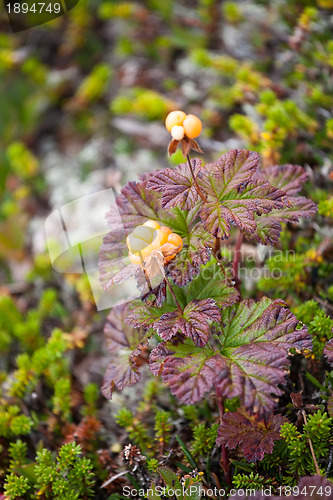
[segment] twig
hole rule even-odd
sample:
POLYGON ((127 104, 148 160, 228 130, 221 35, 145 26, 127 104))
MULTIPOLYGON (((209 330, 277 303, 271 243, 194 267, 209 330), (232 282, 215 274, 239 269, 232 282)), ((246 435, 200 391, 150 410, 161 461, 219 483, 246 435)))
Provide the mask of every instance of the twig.
POLYGON ((207 201, 207 199, 203 193, 196 179, 191 163, 189 156, 189 155, 186 156, 188 164, 188 165, 190 169, 195 186, 199 195, 204 203, 208 202, 207 201))
MULTIPOLYGON (((317 475, 321 475, 316 457, 314 451, 312 442, 307 431, 307 436, 309 444, 310 449, 314 463, 315 469, 316 469, 316 473, 317 475)), ((301 411, 305 425, 307 425, 307 419, 306 414, 304 409, 301 410, 301 411)))

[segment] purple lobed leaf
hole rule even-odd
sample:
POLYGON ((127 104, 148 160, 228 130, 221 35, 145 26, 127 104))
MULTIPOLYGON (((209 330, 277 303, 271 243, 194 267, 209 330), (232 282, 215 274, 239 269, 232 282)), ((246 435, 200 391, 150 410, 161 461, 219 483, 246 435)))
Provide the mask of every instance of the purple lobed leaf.
POLYGON ((253 175, 257 171, 260 160, 258 153, 240 149, 234 149, 224 154, 216 161, 212 163, 206 164, 199 174, 199 179, 203 187, 207 187, 208 191, 225 195, 229 194, 231 191, 236 190, 243 185, 250 181, 253 175), (210 174, 207 179, 204 179, 207 174, 210 174), (217 191, 215 191, 215 186, 217 186, 217 191))
POLYGON ((150 358, 151 370, 155 373, 161 372, 163 381, 169 386, 171 391, 185 404, 193 404, 215 385, 224 398, 239 397, 242 405, 250 412, 256 412, 262 416, 270 414, 274 406, 272 394, 278 396, 283 392, 277 386, 283 382, 289 362, 288 353, 290 348, 302 349, 311 347, 311 340, 305 325, 298 329, 299 323, 294 315, 285 306, 283 301, 264 298, 258 303, 248 299, 223 310, 221 314, 221 328, 215 332, 218 342, 215 346, 207 344, 202 348, 196 347, 188 338, 184 343, 169 341, 165 342, 152 351, 150 358))
POLYGON ((253 462, 262 460, 265 454, 271 454, 274 446, 274 441, 280 439, 280 431, 281 425, 288 420, 281 415, 272 415, 264 421, 259 420, 257 416, 249 415, 244 408, 238 408, 236 412, 229 412, 223 415, 221 419, 221 423, 219 427, 216 444, 220 446, 225 443, 228 448, 233 449, 240 445, 246 459, 253 462))
POLYGON ((233 150, 221 157, 217 162, 207 165, 200 170, 198 181, 208 198, 208 202, 202 205, 200 215, 207 228, 213 235, 224 239, 230 236, 231 226, 238 226, 241 231, 251 234, 255 232, 256 228, 255 216, 270 212, 273 208, 278 209, 284 206, 282 199, 285 193, 273 186, 266 180, 254 177, 259 163, 259 156, 255 153, 243 150, 233 150))
MULTIPOLYGON (((264 215, 260 217, 256 217, 257 227, 254 237, 259 243, 266 244, 275 244, 278 242, 282 228, 281 223, 297 223, 300 218, 310 218, 317 210, 316 205, 310 200, 304 197, 288 197, 290 205, 286 206, 279 210, 272 210, 268 215, 264 215)), ((251 239, 251 233, 245 234, 251 239)))
POLYGON ((168 340, 175 336, 179 331, 187 337, 192 339, 195 345, 199 347, 203 347, 207 343, 210 332, 210 328, 209 321, 219 321, 221 317, 219 309, 213 299, 207 299, 203 300, 193 300, 187 305, 182 313, 177 310, 163 314, 159 320, 154 323, 154 327, 163 340, 168 340))
POLYGON ((221 362, 220 355, 216 353, 207 345, 203 348, 194 346, 192 342, 188 339, 183 342, 175 343, 169 342, 164 342, 160 344, 151 352, 150 359, 150 366, 151 372, 155 375, 162 375, 162 379, 169 387, 172 393, 176 395, 185 404, 192 404, 204 397, 204 393, 210 390, 214 382, 217 370, 221 362))
MULTIPOLYGON (((165 209, 173 207, 178 207, 182 209, 190 209, 194 207, 198 199, 198 193, 194 183, 193 177, 187 163, 182 163, 174 169, 167 168, 156 173, 148 182, 147 188, 162 193, 161 203, 161 207, 165 209)), ((197 175, 201 165, 201 161, 198 159, 191 160, 194 175, 197 175)))
POLYGON ((308 177, 305 171, 301 166, 289 164, 283 165, 277 165, 266 167, 263 171, 258 172, 259 176, 269 181, 271 185, 276 187, 286 192, 288 196, 295 196, 302 188, 303 184, 307 181, 308 177))
MULTIPOLYGON (((288 165, 270 166, 257 174, 267 180, 274 186, 286 192, 289 203, 279 210, 274 209, 267 215, 263 215, 260 217, 255 217, 257 224, 257 229, 253 237, 260 243, 265 244, 277 244, 282 228, 281 223, 297 223, 300 218, 308 218, 316 212, 317 208, 313 202, 304 197, 296 196, 307 179, 307 175, 302 167, 296 165, 286 164, 288 165)), ((245 235, 251 239, 250 231, 245 235)))

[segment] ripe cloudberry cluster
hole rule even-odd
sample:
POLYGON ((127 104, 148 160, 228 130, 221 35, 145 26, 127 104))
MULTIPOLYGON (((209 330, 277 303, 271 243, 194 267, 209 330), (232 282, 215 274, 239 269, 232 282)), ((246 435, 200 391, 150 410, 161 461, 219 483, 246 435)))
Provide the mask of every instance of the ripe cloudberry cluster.
POLYGON ((132 263, 143 267, 145 259, 155 250, 161 251, 164 257, 166 262, 168 262, 175 257, 182 247, 182 238, 177 234, 172 232, 168 227, 159 225, 157 221, 148 220, 142 225, 137 226, 131 234, 127 237, 126 242, 129 252, 129 257, 132 263))
POLYGON ((167 129, 171 134, 173 139, 180 141, 186 136, 190 139, 194 139, 200 135, 202 128, 202 123, 199 118, 192 114, 187 115, 182 111, 176 110, 169 113, 165 121, 165 125, 167 129))
POLYGON ((183 154, 186 157, 193 148, 196 152, 203 153, 200 147, 194 139, 200 135, 202 128, 202 122, 198 117, 192 114, 187 115, 182 110, 176 110, 169 113, 166 118, 165 123, 167 130, 171 133, 172 139, 168 146, 168 150, 170 157, 175 151, 181 142, 183 154))

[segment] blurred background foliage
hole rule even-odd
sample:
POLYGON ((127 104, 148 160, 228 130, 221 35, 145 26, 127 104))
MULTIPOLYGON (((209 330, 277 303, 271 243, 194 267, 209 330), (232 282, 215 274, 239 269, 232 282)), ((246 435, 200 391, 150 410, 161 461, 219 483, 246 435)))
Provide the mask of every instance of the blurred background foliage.
MULTIPOLYGON (((332 336, 333 284, 333 2, 329 0, 159 1, 82 0, 66 15, 44 25, 12 34, 3 6, 0 12, 0 399, 0 493, 3 486, 8 498, 51 498, 119 498, 117 490, 125 479, 119 478, 100 490, 101 483, 119 471, 121 445, 130 441, 140 446, 148 458, 148 470, 154 473, 161 458, 173 449, 175 463, 186 472, 198 465, 210 483, 212 470, 219 460, 214 450, 216 410, 209 400, 194 408, 182 408, 146 372, 144 389, 115 396, 111 405, 102 399, 98 391, 106 362, 102 335, 104 315, 96 312, 87 276, 53 272, 45 245, 44 220, 53 209, 84 194, 108 187, 118 188, 143 172, 184 161, 180 151, 169 160, 165 154, 169 137, 162 124, 167 113, 174 108, 197 114, 205 124, 199 141, 206 162, 237 146, 260 152, 263 166, 290 162, 304 166, 310 176, 303 192, 320 206, 315 219, 285 228, 277 254, 273 249, 244 244, 242 297, 282 296, 300 319, 307 324, 314 339, 314 353, 309 355, 307 368, 314 387, 329 395, 333 379, 321 362, 323 344, 332 336), (40 471, 57 463, 57 473, 50 479, 40 471), (85 478, 75 468, 72 456, 81 457, 85 478), (174 429, 180 433, 183 445, 171 438, 174 429)), ((252 473, 254 469, 238 456, 237 473, 252 473)), ((281 456, 260 472, 273 477, 281 456)), ((237 484, 248 484, 242 475, 237 484)), ((324 400, 317 395, 316 404, 324 400)))

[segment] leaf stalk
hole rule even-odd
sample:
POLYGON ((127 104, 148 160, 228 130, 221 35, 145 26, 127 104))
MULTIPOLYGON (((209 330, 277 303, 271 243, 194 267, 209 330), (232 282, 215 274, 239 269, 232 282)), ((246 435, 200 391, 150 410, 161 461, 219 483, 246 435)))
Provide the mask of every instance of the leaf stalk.
POLYGON ((207 199, 205 195, 203 193, 196 179, 191 163, 189 156, 188 154, 187 157, 186 155, 188 165, 190 169, 193 180, 198 193, 204 203, 207 203, 207 199))

